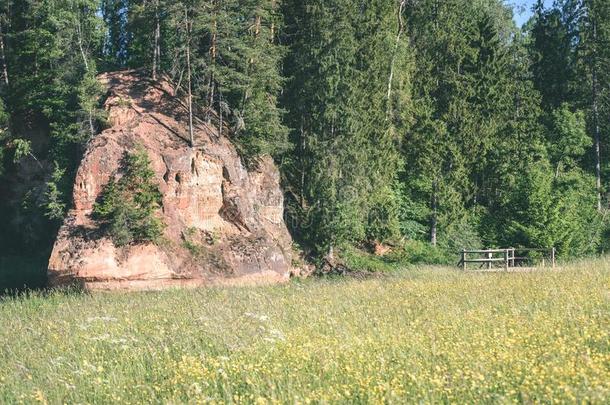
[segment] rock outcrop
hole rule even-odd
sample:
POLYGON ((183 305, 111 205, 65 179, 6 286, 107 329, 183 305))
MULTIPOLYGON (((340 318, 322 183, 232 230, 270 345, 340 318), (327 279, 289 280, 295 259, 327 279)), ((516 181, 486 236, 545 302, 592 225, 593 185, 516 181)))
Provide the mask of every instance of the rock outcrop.
POLYGON ((154 289, 167 287, 271 283, 287 281, 292 272, 291 238, 283 220, 283 196, 279 184, 279 172, 270 158, 261 158, 255 169, 247 171, 229 139, 219 134, 216 120, 194 119, 195 148, 189 146, 187 106, 174 94, 172 86, 166 81, 152 82, 135 70, 101 75, 100 80, 108 89, 105 105, 111 127, 91 140, 77 173, 74 188, 74 206, 61 228, 50 259, 48 272, 49 282, 52 286, 77 283, 88 289, 154 289), (100 232, 99 224, 91 218, 92 209, 107 182, 116 175, 125 152, 132 150, 141 144, 149 154, 163 197, 162 217, 166 226, 163 243, 118 247, 100 232))

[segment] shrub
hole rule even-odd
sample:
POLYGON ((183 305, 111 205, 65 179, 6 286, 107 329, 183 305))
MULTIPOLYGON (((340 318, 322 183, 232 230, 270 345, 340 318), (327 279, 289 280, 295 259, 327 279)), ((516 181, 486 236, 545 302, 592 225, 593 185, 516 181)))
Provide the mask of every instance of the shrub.
POLYGON ((394 248, 392 252, 388 255, 388 259, 398 263, 411 264, 448 265, 452 265, 457 261, 456 257, 457 257, 456 253, 440 247, 435 247, 427 242, 416 240, 406 240, 394 248))
POLYGON ((375 273, 386 273, 396 271, 399 269, 399 264, 389 260, 384 257, 379 257, 362 250, 349 246, 347 246, 341 249, 340 256, 341 260, 345 266, 351 270, 375 273))
POLYGON ((400 241, 393 245, 389 253, 383 256, 377 256, 365 250, 356 248, 352 246, 347 245, 341 248, 339 254, 341 260, 345 266, 352 270, 380 273, 394 272, 412 265, 428 264, 435 265, 453 265, 457 260, 457 255, 453 252, 446 251, 441 248, 431 246, 429 243, 415 240, 400 241))
POLYGON ((102 223, 104 229, 109 235, 117 246, 150 242, 156 243, 162 235, 164 224, 157 214, 162 205, 162 195, 154 179, 155 174, 151 167, 151 162, 144 148, 139 145, 134 152, 125 154, 120 170, 122 175, 118 180, 114 178, 105 187, 100 199, 95 205, 93 211, 94 218, 102 223))

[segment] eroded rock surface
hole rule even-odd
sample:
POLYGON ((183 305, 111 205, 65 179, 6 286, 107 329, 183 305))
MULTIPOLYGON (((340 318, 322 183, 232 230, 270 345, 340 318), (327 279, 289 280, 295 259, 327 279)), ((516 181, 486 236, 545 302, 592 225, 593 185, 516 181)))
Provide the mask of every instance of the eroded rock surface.
POLYGON ((190 148, 188 142, 187 110, 167 81, 152 82, 138 72, 128 71, 101 75, 100 80, 108 89, 106 103, 111 127, 91 140, 77 174, 74 189, 74 205, 60 231, 50 259, 48 273, 50 285, 77 283, 89 289, 153 289, 176 286, 273 283, 286 281, 293 271, 291 264, 291 239, 283 220, 283 197, 279 184, 279 174, 270 157, 261 159, 257 168, 247 172, 234 147, 226 137, 219 136, 215 120, 208 121, 203 113, 195 122, 195 148, 190 148), (166 226, 164 241, 159 244, 116 247, 109 238, 100 233, 99 224, 91 218, 92 209, 107 182, 116 175, 124 153, 133 149, 140 144, 148 151, 163 197, 163 219, 166 226))

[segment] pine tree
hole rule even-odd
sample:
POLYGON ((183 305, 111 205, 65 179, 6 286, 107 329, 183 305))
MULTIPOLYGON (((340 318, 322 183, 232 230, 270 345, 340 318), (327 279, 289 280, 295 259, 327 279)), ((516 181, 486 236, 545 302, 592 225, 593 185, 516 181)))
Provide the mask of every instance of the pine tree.
POLYGON ((542 107, 548 112, 559 107, 563 103, 569 100, 574 78, 575 56, 572 44, 575 36, 574 27, 571 21, 571 16, 566 15, 567 10, 572 10, 574 1, 567 0, 562 8, 559 3, 547 11, 542 1, 538 1, 535 10, 535 22, 531 31, 532 39, 532 57, 534 61, 532 68, 535 86, 542 96, 542 107))
MULTIPOLYGON (((7 28, 3 36, 7 75, 10 79, 4 90, 7 100, 11 136, 5 145, 13 146, 14 160, 20 160, 7 169, 12 173, 18 172, 23 160, 32 160, 37 171, 36 175, 46 181, 28 183, 28 189, 20 195, 12 195, 10 199, 28 198, 19 206, 13 205, 4 210, 13 220, 18 229, 17 233, 35 241, 38 235, 46 240, 58 222, 45 218, 46 205, 53 203, 56 208, 62 204, 55 204, 60 197, 64 204, 69 200, 71 180, 82 151, 82 146, 97 130, 96 125, 100 115, 97 109, 97 101, 101 92, 97 82, 95 56, 99 54, 102 39, 99 19, 96 14, 98 3, 93 0, 47 0, 39 2, 13 2, 10 7, 2 8, 2 18, 7 28), (62 187, 56 187, 54 173, 65 172, 67 178, 60 182, 62 187), (47 184, 53 183, 57 192, 48 193, 47 184), (53 162, 62 169, 56 172, 53 162), (47 198, 53 194, 53 202, 47 198)), ((58 218, 64 213, 54 210, 58 218)))
POLYGON ((398 206, 397 181, 398 173, 404 168, 400 153, 401 141, 411 122, 411 83, 413 71, 413 60, 406 29, 406 0, 390 1, 377 0, 368 2, 356 22, 357 40, 360 45, 357 56, 358 79, 357 90, 360 95, 356 97, 360 120, 362 137, 366 142, 365 175, 370 186, 367 192, 365 209, 367 213, 366 236, 367 240, 387 241, 397 237, 399 227, 397 213, 398 206))
POLYGON ((583 84, 577 87, 582 90, 579 95, 582 102, 578 103, 579 107, 586 110, 588 117, 589 129, 592 134, 594 148, 593 155, 593 163, 595 170, 597 195, 598 199, 597 209, 602 210, 602 185, 603 181, 602 158, 603 149, 607 147, 608 139, 602 136, 610 130, 610 122, 608 118, 610 110, 610 90, 602 84, 610 81, 610 74, 607 67, 610 62, 610 5, 602 1, 587 0, 583 2, 583 13, 580 22, 580 31, 581 35, 578 50, 580 62, 579 69, 579 82, 583 84))
POLYGON ((409 107, 410 57, 404 23, 404 3, 373 1, 360 4, 360 9, 347 1, 330 1, 289 2, 285 4, 287 24, 291 29, 285 34, 291 50, 286 65, 286 75, 291 77, 284 102, 289 111, 289 124, 295 129, 291 136, 296 152, 290 166, 289 180, 293 198, 291 208, 302 229, 308 224, 304 237, 321 253, 332 252, 333 248, 344 243, 389 237, 398 229, 394 184, 400 165, 398 150, 399 132, 406 124, 405 114, 409 107))
POLYGON ((125 154, 123 163, 120 169, 122 175, 118 180, 112 179, 105 187, 102 193, 101 200, 94 205, 93 212, 94 218, 102 223, 108 234, 117 246, 123 246, 134 243, 158 242, 163 234, 164 225, 161 219, 157 216, 157 212, 162 206, 162 195, 155 181, 155 173, 151 168, 151 162, 146 151, 142 146, 138 146, 134 151, 125 154))
POLYGON ((104 62, 102 68, 105 70, 115 70, 123 67, 127 64, 128 56, 127 48, 129 39, 128 28, 127 30, 128 20, 129 0, 101 0, 101 12, 105 24, 106 34, 104 40, 103 50, 104 62))
POLYGON ((10 134, 8 130, 8 121, 9 117, 6 111, 4 102, 0 96, 0 177, 4 172, 4 156, 6 144, 6 141, 10 138, 10 134))
POLYGON ((287 34, 292 36, 292 60, 288 62, 291 69, 286 74, 292 78, 288 91, 291 98, 288 105, 294 127, 299 129, 295 142, 300 148, 299 154, 304 161, 301 174, 303 182, 300 186, 302 208, 301 226, 308 222, 311 227, 304 236, 323 253, 346 239, 360 239, 364 237, 363 215, 359 208, 359 184, 354 184, 360 177, 350 164, 358 164, 359 158, 346 160, 349 150, 365 152, 361 144, 357 144, 357 139, 349 139, 358 124, 352 107, 354 96, 356 42, 353 24, 353 9, 346 2, 338 0, 331 2, 311 1, 304 4, 287 4, 294 18, 302 18, 296 32, 287 34))
POLYGON ((244 66, 237 69, 246 76, 244 86, 235 88, 231 82, 226 84, 228 104, 233 107, 233 127, 236 131, 235 136, 244 156, 257 156, 263 154, 278 156, 288 149, 287 136, 288 131, 283 122, 284 111, 278 108, 278 97, 285 81, 281 74, 281 62, 285 49, 278 43, 278 32, 283 23, 278 11, 277 0, 256 0, 249 3, 239 5, 240 10, 248 9, 248 35, 243 39, 246 44, 244 66))
POLYGON ((466 202, 472 186, 469 180, 468 162, 463 152, 466 148, 479 151, 469 140, 479 140, 468 126, 468 117, 472 116, 468 102, 471 76, 464 71, 465 63, 476 64, 477 48, 467 41, 476 34, 476 26, 472 18, 473 11, 456 2, 441 2, 431 0, 424 3, 414 3, 409 7, 410 25, 418 60, 414 86, 415 124, 406 139, 405 158, 407 165, 408 192, 411 199, 424 201, 428 213, 421 219, 428 228, 428 239, 433 246, 438 242, 439 228, 447 231, 449 224, 462 222, 465 217, 466 202), (470 19, 465 19, 460 13, 467 13, 471 15, 470 19))

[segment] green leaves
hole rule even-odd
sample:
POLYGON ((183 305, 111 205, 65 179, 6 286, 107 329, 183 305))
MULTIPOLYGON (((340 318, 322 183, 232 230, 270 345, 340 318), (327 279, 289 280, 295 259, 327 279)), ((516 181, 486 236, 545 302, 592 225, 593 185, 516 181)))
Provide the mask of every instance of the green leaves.
POLYGON ((566 165, 568 169, 574 167, 582 158, 592 145, 592 140, 587 132, 586 127, 585 114, 581 111, 572 112, 568 104, 564 104, 552 113, 554 133, 551 134, 551 141, 549 145, 549 151, 553 162, 558 168, 557 175, 559 175, 559 168, 566 165))
MULTIPOLYGON (((399 239, 438 240, 440 248, 448 251, 468 245, 554 244, 577 255, 595 251, 600 244, 601 219, 589 206, 597 193, 603 194, 610 167, 605 156, 610 128, 610 4, 596 0, 562 0, 546 10, 540 1, 527 31, 519 32, 512 21, 511 9, 499 0, 344 1, 340 0, 46 0, 5 2, 0 8, 5 57, 10 84, 0 83, 0 137, 2 162, 12 176, 35 155, 40 171, 23 192, 31 211, 11 210, 6 217, 35 222, 31 208, 40 205, 38 216, 59 220, 68 206, 71 180, 86 142, 103 126, 104 114, 99 107, 101 89, 96 79, 98 69, 142 68, 170 76, 178 88, 186 89, 186 50, 190 55, 195 112, 224 135, 230 136, 247 165, 255 165, 258 155, 271 154, 281 166, 293 234, 323 254, 333 245, 399 239), (598 162, 600 187, 591 189, 591 182, 598 162), (597 143, 602 157, 595 159, 597 143)), ((132 155, 125 163, 141 175, 110 183, 105 200, 98 207, 119 244, 156 235, 153 208, 158 203, 153 178, 146 179, 146 160, 132 155), (124 193, 131 193, 131 207, 119 207, 124 193)))
POLYGON ((118 180, 113 179, 106 185, 100 199, 95 205, 93 211, 93 216, 105 226, 105 230, 117 246, 123 246, 134 243, 158 242, 163 233, 164 225, 156 212, 162 207, 162 196, 155 181, 155 173, 150 167, 150 160, 144 148, 140 146, 134 152, 126 153, 121 169, 123 175, 118 180))
MULTIPOLYGON (((272 0, 249 0, 245 1, 229 0, 198 0, 194 1, 183 1, 172 7, 162 2, 163 21, 170 29, 162 34, 170 49, 162 49, 165 65, 187 91, 187 79, 181 80, 186 73, 186 52, 188 47, 193 72, 192 89, 195 102, 205 110, 205 119, 213 121, 219 133, 231 136, 247 164, 255 163, 257 157, 266 154, 278 158, 291 147, 287 141, 288 130, 283 121, 284 110, 279 107, 278 97, 284 85, 284 79, 281 74, 281 63, 286 49, 278 42, 278 34, 282 26, 282 17, 279 11, 279 2, 272 0), (191 31, 186 30, 187 19, 191 31)), ((141 20, 150 25, 150 19, 143 16, 141 20)), ((132 42, 144 41, 145 37, 132 42)), ((131 27, 140 27, 134 22, 131 27)))
POLYGON ((594 253, 599 245, 599 237, 602 227, 601 217, 595 208, 594 178, 578 170, 574 170, 557 179, 548 164, 541 163, 529 169, 527 176, 520 181, 507 208, 510 209, 510 222, 507 226, 505 240, 511 241, 517 246, 545 248, 556 247, 561 255, 580 256, 594 253))
POLYGON ((290 52, 285 63, 286 75, 290 77, 283 100, 288 110, 287 120, 293 129, 290 138, 295 148, 285 165, 286 176, 296 196, 292 212, 300 213, 296 219, 301 236, 321 253, 326 253, 331 246, 359 242, 368 239, 387 240, 398 236, 398 197, 394 189, 401 162, 399 148, 401 135, 409 122, 412 60, 405 28, 400 23, 404 9, 399 2, 370 1, 354 7, 353 2, 342 0, 325 1, 287 1, 284 6, 287 26, 286 38, 290 52))
POLYGON ((65 179, 66 170, 62 168, 55 162, 55 168, 52 174, 51 180, 46 183, 47 187, 47 190, 45 194, 46 203, 44 204, 46 208, 45 216, 50 219, 57 221, 63 219, 66 211, 67 202, 66 201, 66 197, 62 191, 66 189, 66 177, 65 179))
POLYGON ((13 162, 17 162, 23 158, 32 154, 32 149, 31 142, 27 140, 21 139, 13 139, 12 144, 14 151, 13 162))

